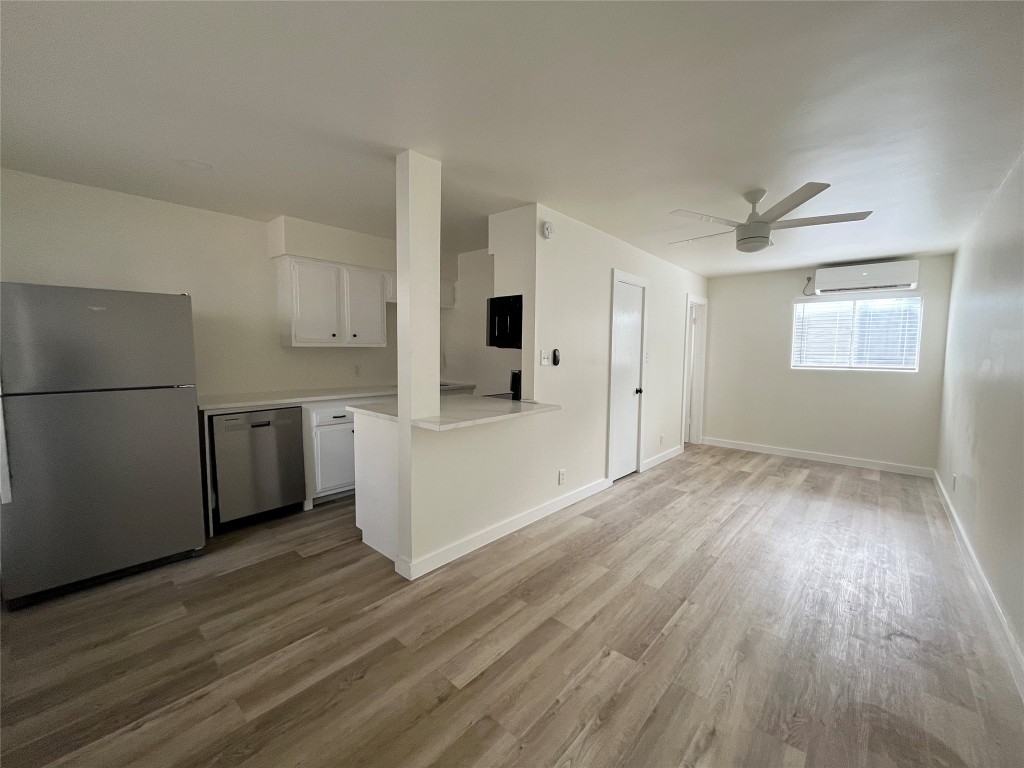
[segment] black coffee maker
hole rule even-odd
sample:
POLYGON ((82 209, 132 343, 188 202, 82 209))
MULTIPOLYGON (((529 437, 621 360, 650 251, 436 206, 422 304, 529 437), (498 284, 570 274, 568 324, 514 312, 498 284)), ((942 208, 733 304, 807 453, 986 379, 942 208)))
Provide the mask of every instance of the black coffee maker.
POLYGON ((521 389, 522 381, 522 370, 512 370, 510 378, 510 388, 513 400, 522 400, 522 393, 521 389))

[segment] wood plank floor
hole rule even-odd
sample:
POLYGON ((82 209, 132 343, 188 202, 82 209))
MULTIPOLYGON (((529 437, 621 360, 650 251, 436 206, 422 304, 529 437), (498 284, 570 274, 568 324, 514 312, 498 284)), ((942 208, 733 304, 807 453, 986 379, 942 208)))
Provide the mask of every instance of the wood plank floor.
POLYGON ((266 523, 216 540, 204 556, 2 616, 2 763, 5 768, 28 766, 439 766, 682 766, 982 766, 1024 765, 1024 709, 986 625, 982 608, 930 480, 696 445, 686 453, 411 583, 394 574, 391 563, 361 543, 350 502, 266 523))

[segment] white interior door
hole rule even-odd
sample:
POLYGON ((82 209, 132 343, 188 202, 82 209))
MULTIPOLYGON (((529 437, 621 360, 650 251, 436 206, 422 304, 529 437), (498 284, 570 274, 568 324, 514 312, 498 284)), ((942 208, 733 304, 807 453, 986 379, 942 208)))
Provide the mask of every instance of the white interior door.
POLYGON ((702 431, 706 350, 707 302, 704 298, 691 296, 688 300, 685 373, 684 386, 684 414, 683 437, 685 443, 701 444, 702 440, 702 431))
POLYGON ((614 285, 613 299, 609 440, 609 478, 614 480, 638 470, 640 463, 640 438, 643 374, 643 342, 645 287, 617 278, 614 285))
POLYGON ((688 305, 686 344, 685 353, 686 357, 685 366, 686 372, 684 414, 684 443, 691 443, 690 428, 690 416, 692 412, 691 401, 693 391, 692 386, 694 367, 693 363, 694 357, 694 332, 696 319, 694 315, 694 305, 688 305))

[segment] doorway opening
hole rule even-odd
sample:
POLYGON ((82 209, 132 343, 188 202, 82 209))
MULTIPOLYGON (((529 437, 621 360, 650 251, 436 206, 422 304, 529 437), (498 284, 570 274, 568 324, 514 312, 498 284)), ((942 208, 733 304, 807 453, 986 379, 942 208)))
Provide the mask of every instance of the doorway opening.
POLYGON ((706 360, 707 328, 707 298, 687 294, 684 384, 683 390, 682 417, 682 443, 698 444, 702 443, 706 360))
POLYGON ((613 270, 613 299, 612 306, 609 411, 608 478, 614 480, 640 470, 643 429, 643 394, 646 348, 647 308, 646 304, 647 280, 618 270, 613 270))

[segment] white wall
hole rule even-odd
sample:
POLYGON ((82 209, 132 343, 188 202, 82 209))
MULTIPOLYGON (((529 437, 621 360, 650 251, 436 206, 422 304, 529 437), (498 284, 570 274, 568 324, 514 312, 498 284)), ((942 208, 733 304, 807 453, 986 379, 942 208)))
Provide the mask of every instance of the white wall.
POLYGON ((560 348, 561 366, 536 366, 535 399, 563 404, 559 417, 567 427, 567 451, 575 468, 573 476, 585 480, 604 477, 607 439, 612 297, 612 270, 616 268, 650 280, 647 298, 648 321, 643 413, 645 442, 641 455, 645 461, 680 445, 687 293, 706 296, 706 279, 627 244, 599 230, 539 205, 537 222, 552 221, 556 232, 552 240, 537 239, 536 350, 560 348))
MULTIPOLYGON (((0 278, 8 281, 189 294, 193 302, 198 388, 201 394, 318 388, 375 383, 396 382, 395 308, 388 305, 389 346, 381 349, 315 349, 282 347, 276 323, 276 269, 268 254, 268 224, 256 221, 3 169, 0 209, 0 278)), ((394 270, 394 241, 289 218, 289 247, 292 253, 394 270)))
POLYGON ((600 488, 606 477, 612 270, 618 268, 649 279, 649 361, 644 419, 647 440, 642 457, 649 460, 678 447, 680 439, 686 293, 705 294, 705 279, 644 252, 609 235, 542 206, 529 207, 491 217, 496 283, 514 271, 524 292, 524 304, 536 303, 534 338, 524 339, 524 348, 560 348, 563 357, 560 367, 535 366, 532 384, 536 400, 562 405, 562 410, 516 420, 439 433, 414 430, 413 482, 418 531, 413 546, 414 562, 485 530, 528 521, 531 511, 550 509, 576 494, 600 488), (537 237, 540 221, 553 221, 556 233, 550 242, 537 237), (567 484, 557 485, 558 469, 567 469, 567 484), (513 268, 517 259, 535 260, 535 267, 521 264, 513 268), (534 284, 522 276, 536 274, 534 284))
POLYGON ((805 269, 714 278, 708 281, 709 323, 704 432, 705 439, 760 445, 891 464, 929 475, 936 462, 943 364, 952 256, 934 256, 921 259, 919 292, 923 299, 923 321, 919 372, 795 370, 791 368, 793 306, 813 270, 805 269))
POLYGON ((946 357, 938 474, 965 535, 1016 638, 1018 649, 1024 648, 1024 169, 1020 158, 955 258, 946 357))
POLYGON ((510 373, 512 369, 521 369, 522 350, 493 348, 486 345, 487 299, 494 296, 494 258, 485 249, 458 255, 457 299, 455 308, 441 310, 441 370, 443 379, 477 384, 475 394, 484 395, 509 391, 510 373))

